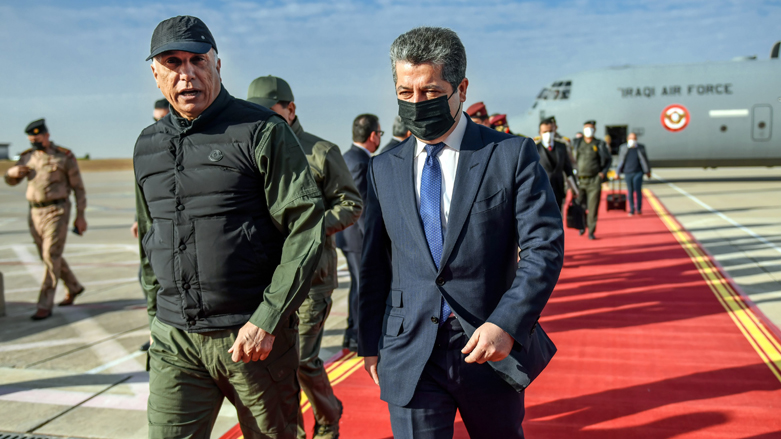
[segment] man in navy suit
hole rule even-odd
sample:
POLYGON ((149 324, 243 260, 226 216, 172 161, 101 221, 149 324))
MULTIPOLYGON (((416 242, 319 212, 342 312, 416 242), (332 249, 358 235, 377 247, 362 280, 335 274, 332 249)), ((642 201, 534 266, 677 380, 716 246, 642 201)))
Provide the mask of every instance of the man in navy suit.
POLYGON ((449 29, 425 27, 413 29, 397 38, 390 51, 400 115, 413 136, 392 150, 372 158, 368 171, 359 306, 359 354, 365 357, 365 368, 381 389, 381 398, 388 403, 394 438, 452 438, 457 409, 471 438, 523 438, 524 390, 549 362, 556 349, 537 321, 557 281, 563 261, 563 227, 558 205, 532 140, 498 132, 475 124, 461 111, 469 82, 465 77, 466 55, 459 37, 449 29))
MULTIPOLYGON (((354 119, 352 131, 353 144, 349 150, 342 154, 362 199, 366 200, 366 176, 369 162, 372 155, 379 148, 382 133, 378 117, 372 114, 361 114, 354 119)), ((361 254, 364 236, 363 216, 361 216, 356 223, 336 235, 336 246, 341 249, 346 259, 351 279, 351 283, 348 298, 348 309, 347 328, 344 335, 343 346, 353 351, 357 351, 357 328, 356 317, 358 306, 358 292, 361 254)))

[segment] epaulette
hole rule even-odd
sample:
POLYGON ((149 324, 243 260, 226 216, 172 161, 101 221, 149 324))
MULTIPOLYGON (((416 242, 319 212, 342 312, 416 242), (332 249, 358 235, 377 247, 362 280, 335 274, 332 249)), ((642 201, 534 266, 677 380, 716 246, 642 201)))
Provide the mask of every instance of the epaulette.
POLYGON ((70 150, 66 148, 60 146, 56 146, 57 151, 66 155, 67 156, 73 156, 73 152, 70 150))
POLYGON ((518 133, 512 133, 515 135, 519 137, 526 138, 528 138, 528 136, 518 133))
POLYGON ((540 139, 541 141, 541 136, 536 136, 532 139, 537 143, 539 143, 540 139))
POLYGON ((565 141, 567 142, 571 142, 571 139, 570 138, 565 136, 561 136, 560 138, 565 141))

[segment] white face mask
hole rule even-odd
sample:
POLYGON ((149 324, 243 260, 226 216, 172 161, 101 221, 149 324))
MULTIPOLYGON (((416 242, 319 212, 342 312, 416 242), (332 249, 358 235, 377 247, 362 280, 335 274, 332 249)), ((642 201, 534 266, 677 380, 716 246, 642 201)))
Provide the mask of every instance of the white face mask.
POLYGON ((583 129, 583 134, 585 138, 592 138, 594 134, 594 129, 590 127, 587 127, 583 129))
POLYGON ((629 139, 627 142, 629 148, 633 148, 637 145, 637 141, 632 139, 629 139))
POLYGON ((547 147, 551 145, 552 139, 552 132, 546 132, 541 134, 541 137, 543 145, 547 147))

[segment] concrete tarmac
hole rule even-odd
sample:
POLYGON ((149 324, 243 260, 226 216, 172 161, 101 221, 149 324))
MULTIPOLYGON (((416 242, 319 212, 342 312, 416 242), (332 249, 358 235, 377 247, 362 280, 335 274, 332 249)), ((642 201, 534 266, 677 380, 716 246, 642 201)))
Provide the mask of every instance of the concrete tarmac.
MULTIPOLYGON (((137 243, 128 232, 134 216, 133 171, 84 172, 89 204, 87 215, 89 229, 83 238, 70 233, 64 255, 87 290, 72 307, 56 308, 52 318, 39 322, 31 322, 43 269, 27 229, 27 205, 24 199, 24 184, 13 188, 0 184, 0 270, 4 275, 7 317, 0 317, 0 415, 0 432, 32 433, 80 438, 147 438, 146 407, 148 375, 144 370, 145 355, 137 349, 148 337, 146 310, 137 281, 138 258, 137 243)), ((653 190, 669 210, 707 249, 769 318, 781 327, 781 202, 781 169, 744 168, 711 170, 693 169, 659 169, 645 187, 653 190)), ((325 359, 340 350, 347 311, 348 274, 341 260, 340 287, 335 293, 333 311, 327 324, 321 357, 325 359)), ((225 402, 211 437, 218 437, 237 422, 234 408, 225 402)), ((62 300, 65 291, 59 290, 56 301, 62 300)))
MULTIPOLYGON (((53 317, 39 322, 31 321, 44 269, 28 231, 24 184, 14 187, 0 184, 0 267, 5 285, 6 317, 0 317, 0 414, 0 432, 28 433, 84 438, 142 439, 147 437, 146 403, 148 394, 148 374, 144 369, 146 354, 138 349, 149 337, 145 302, 138 284, 138 244, 129 231, 135 212, 132 171, 83 172, 88 198, 87 220, 89 228, 83 237, 69 233, 64 256, 87 291, 70 307, 55 307, 53 317)), ((326 359, 340 350, 346 319, 349 276, 345 267, 340 273, 340 289, 335 290, 333 311, 327 325, 321 355, 326 359)), ((236 411, 225 401, 211 437, 218 438, 237 423, 236 411)), ((66 292, 60 285, 55 302, 61 301, 66 292)))

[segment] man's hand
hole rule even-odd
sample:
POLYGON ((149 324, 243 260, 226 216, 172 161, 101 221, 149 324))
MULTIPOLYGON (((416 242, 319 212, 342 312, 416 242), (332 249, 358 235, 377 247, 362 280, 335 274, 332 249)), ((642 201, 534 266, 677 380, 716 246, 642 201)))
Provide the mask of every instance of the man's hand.
POLYGON ((378 358, 377 356, 369 356, 364 358, 364 367, 376 384, 379 386, 379 379, 377 370, 378 358))
POLYGON ((651 173, 649 172, 647 173, 646 174, 647 178, 651 179, 649 178, 651 178, 651 173))
POLYGON ((78 230, 80 235, 82 235, 87 229, 87 223, 84 217, 78 215, 74 222, 74 227, 78 230))
POLYGON ((7 172, 7 175, 12 178, 17 179, 25 177, 29 173, 30 169, 29 167, 21 165, 11 167, 7 172))
POLYGON ((477 328, 461 352, 464 354, 469 354, 465 360, 468 363, 477 363, 482 364, 488 361, 496 362, 502 360, 508 356, 511 351, 514 341, 509 334, 493 323, 487 322, 477 328))
POLYGON ((249 322, 247 322, 240 330, 233 345, 228 351, 232 354, 231 358, 235 362, 243 361, 245 363, 252 361, 265 360, 269 355, 272 349, 275 338, 275 336, 249 322))
POLYGON ((131 227, 130 230, 132 236, 137 239, 138 237, 138 223, 136 220, 131 227))
POLYGON ((601 172, 598 173, 598 174, 601 180, 605 180, 605 174, 601 172))

